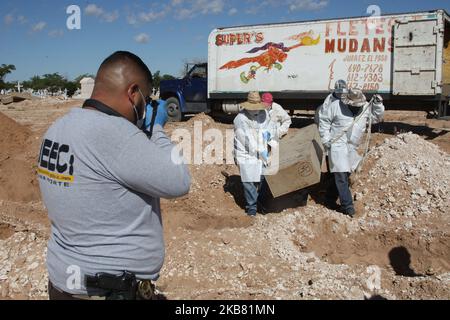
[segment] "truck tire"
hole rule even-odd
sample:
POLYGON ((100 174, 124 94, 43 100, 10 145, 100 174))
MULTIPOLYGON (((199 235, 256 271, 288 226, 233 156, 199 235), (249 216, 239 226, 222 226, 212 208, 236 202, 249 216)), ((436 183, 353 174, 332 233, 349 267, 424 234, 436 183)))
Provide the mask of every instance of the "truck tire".
POLYGON ((169 120, 171 122, 178 122, 182 121, 183 117, 182 110, 181 112, 180 104, 177 98, 172 97, 172 98, 167 99, 166 104, 167 111, 169 120))

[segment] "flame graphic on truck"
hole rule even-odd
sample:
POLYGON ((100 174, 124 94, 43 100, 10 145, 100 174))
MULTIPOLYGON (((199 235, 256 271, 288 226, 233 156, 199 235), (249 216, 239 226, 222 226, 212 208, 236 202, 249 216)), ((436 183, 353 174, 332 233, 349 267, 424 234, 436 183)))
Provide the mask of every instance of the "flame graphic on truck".
POLYGON ((241 72, 240 77, 241 81, 246 84, 251 80, 256 78, 257 71, 262 68, 265 68, 264 71, 269 72, 273 69, 281 70, 283 67, 282 63, 287 59, 291 51, 300 47, 307 46, 314 46, 320 43, 320 35, 314 39, 314 32, 312 31, 301 33, 290 37, 286 40, 293 40, 299 42, 291 47, 286 47, 284 43, 279 43, 269 42, 260 47, 256 47, 247 52, 249 54, 264 51, 263 53, 258 56, 244 58, 234 61, 229 61, 218 69, 223 70, 235 69, 248 64, 252 64, 248 72, 241 72))

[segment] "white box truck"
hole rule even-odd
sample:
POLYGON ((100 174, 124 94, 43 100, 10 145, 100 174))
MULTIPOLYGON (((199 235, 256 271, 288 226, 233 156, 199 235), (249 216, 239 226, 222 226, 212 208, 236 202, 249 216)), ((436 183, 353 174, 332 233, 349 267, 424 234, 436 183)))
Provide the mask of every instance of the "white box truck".
POLYGON ((314 21, 219 28, 212 31, 208 41, 208 63, 195 66, 181 82, 171 85, 161 84, 161 97, 170 99, 181 113, 216 110, 232 113, 239 111, 239 103, 245 100, 249 91, 271 92, 276 100, 286 109, 316 108, 330 92, 338 79, 345 79, 351 87, 358 87, 370 96, 375 93, 382 95, 388 108, 403 109, 434 110, 441 116, 448 114, 450 89, 450 17, 443 9, 425 12, 385 15, 377 17, 362 17, 314 21))

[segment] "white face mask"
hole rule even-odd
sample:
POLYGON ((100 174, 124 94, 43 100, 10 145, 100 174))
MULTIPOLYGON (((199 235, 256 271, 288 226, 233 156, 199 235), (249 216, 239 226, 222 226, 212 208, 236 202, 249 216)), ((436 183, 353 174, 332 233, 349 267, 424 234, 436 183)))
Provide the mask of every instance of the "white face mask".
MULTIPOLYGON (((146 115, 146 111, 147 107, 146 104, 144 107, 143 116, 140 120, 139 118, 139 114, 135 105, 133 105, 134 110, 136 117, 137 120, 136 125, 139 129, 142 129, 144 127, 146 115)), ((143 99, 143 100, 145 104, 145 98, 140 89, 138 88, 139 91, 143 99)))

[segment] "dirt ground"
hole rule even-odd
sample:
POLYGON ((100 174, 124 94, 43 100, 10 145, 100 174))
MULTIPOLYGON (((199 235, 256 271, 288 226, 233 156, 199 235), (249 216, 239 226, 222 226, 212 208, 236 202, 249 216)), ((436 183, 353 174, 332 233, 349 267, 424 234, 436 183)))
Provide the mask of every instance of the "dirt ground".
MULTIPOLYGON (((353 220, 323 206, 324 186, 314 186, 306 193, 298 192, 269 202, 270 214, 249 218, 243 213, 244 201, 238 168, 234 165, 190 165, 192 184, 190 195, 174 200, 162 200, 166 248, 166 260, 156 287, 160 294, 169 299, 450 299, 450 190, 448 183, 450 176, 450 122, 428 119, 425 112, 403 112, 387 111, 384 123, 374 126, 370 153, 362 171, 351 179, 358 213, 353 220)), ((0 299, 47 299, 47 277, 45 265, 46 244, 50 227, 45 208, 41 202, 35 172, 41 138, 52 122, 73 108, 81 105, 79 101, 39 100, 0 106, 0 299)), ((231 119, 213 119, 206 115, 198 115, 183 123, 169 123, 166 128, 169 135, 181 128, 192 131, 196 120, 206 129, 232 129, 231 119)), ((311 113, 298 112, 294 117, 292 132, 312 122, 311 113)))

